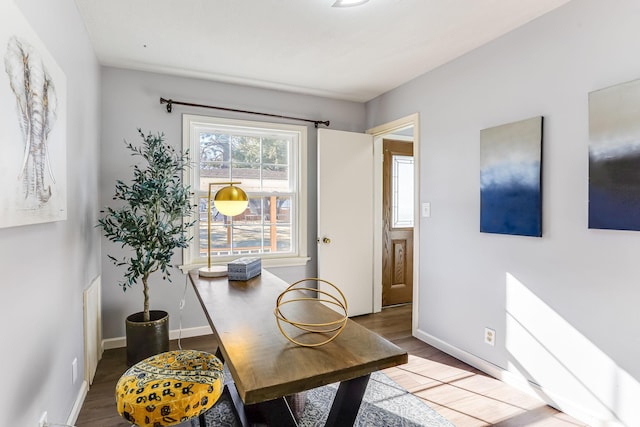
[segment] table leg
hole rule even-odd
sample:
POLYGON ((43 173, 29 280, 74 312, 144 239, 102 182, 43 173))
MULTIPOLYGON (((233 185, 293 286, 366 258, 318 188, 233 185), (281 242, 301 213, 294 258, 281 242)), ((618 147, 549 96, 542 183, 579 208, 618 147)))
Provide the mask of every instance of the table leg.
POLYGON ((251 406, 256 408, 260 413, 266 422, 268 426, 287 427, 297 427, 298 425, 289 405, 284 397, 260 403, 251 406))
MULTIPOLYGON (((225 378, 225 388, 224 392, 228 393, 229 397, 230 397, 239 421, 242 427, 249 427, 250 425, 247 414, 246 415, 244 404, 241 399, 237 391, 235 384, 231 378, 225 378)), ((225 361, 219 346, 216 351, 215 355, 224 365, 225 361)))
POLYGON ((341 426, 353 426, 358 412, 369 380, 370 374, 346 381, 341 382, 332 405, 325 425, 326 427, 341 426))
POLYGON ((245 411, 245 407, 237 391, 235 384, 231 381, 225 384, 226 390, 229 394, 237 416, 240 423, 242 427, 246 427, 250 426, 249 420, 247 415, 245 411))

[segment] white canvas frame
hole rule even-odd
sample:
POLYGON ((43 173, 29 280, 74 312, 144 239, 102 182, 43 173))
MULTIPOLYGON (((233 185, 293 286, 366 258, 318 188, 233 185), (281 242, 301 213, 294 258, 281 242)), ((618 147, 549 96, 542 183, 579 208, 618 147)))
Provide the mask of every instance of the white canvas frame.
POLYGON ((0 16, 0 57, 4 65, 0 73, 0 228, 64 220, 67 218, 67 165, 66 161, 67 89, 66 77, 42 41, 14 3, 3 4, 0 16), (29 67, 30 91, 25 91, 24 73, 20 73, 21 59, 25 59, 29 67), (29 105, 29 99, 38 101, 29 105), (47 94, 46 103, 43 93, 47 94), (39 125, 46 122, 47 126, 39 125))

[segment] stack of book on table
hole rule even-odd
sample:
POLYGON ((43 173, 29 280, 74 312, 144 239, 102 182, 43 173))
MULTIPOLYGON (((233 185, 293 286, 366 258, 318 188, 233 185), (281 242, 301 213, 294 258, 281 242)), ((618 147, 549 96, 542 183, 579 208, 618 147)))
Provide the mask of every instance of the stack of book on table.
POLYGON ((243 257, 233 261, 228 264, 228 280, 236 280, 243 281, 248 280, 260 274, 261 274, 261 258, 255 257, 243 257))

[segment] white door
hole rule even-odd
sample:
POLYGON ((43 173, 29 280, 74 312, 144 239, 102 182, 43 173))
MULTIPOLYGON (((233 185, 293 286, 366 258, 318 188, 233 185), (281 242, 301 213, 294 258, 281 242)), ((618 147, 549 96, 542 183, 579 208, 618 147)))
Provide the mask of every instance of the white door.
MULTIPOLYGON (((318 277, 334 284, 343 292, 347 301, 349 317, 373 312, 373 239, 374 235, 373 222, 374 215, 373 148, 373 139, 371 135, 325 129, 318 129, 318 277)), ((327 285, 319 281, 320 290, 327 290, 327 285)))

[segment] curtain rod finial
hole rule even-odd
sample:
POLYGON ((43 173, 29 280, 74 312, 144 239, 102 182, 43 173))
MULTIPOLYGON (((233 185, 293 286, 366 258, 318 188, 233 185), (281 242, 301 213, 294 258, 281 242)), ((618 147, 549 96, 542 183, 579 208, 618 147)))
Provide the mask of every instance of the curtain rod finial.
POLYGON ((172 105, 173 101, 170 99, 167 100, 167 99, 161 97, 160 100, 160 104, 164 104, 165 103, 167 104, 166 109, 168 113, 171 113, 172 111, 172 105))

